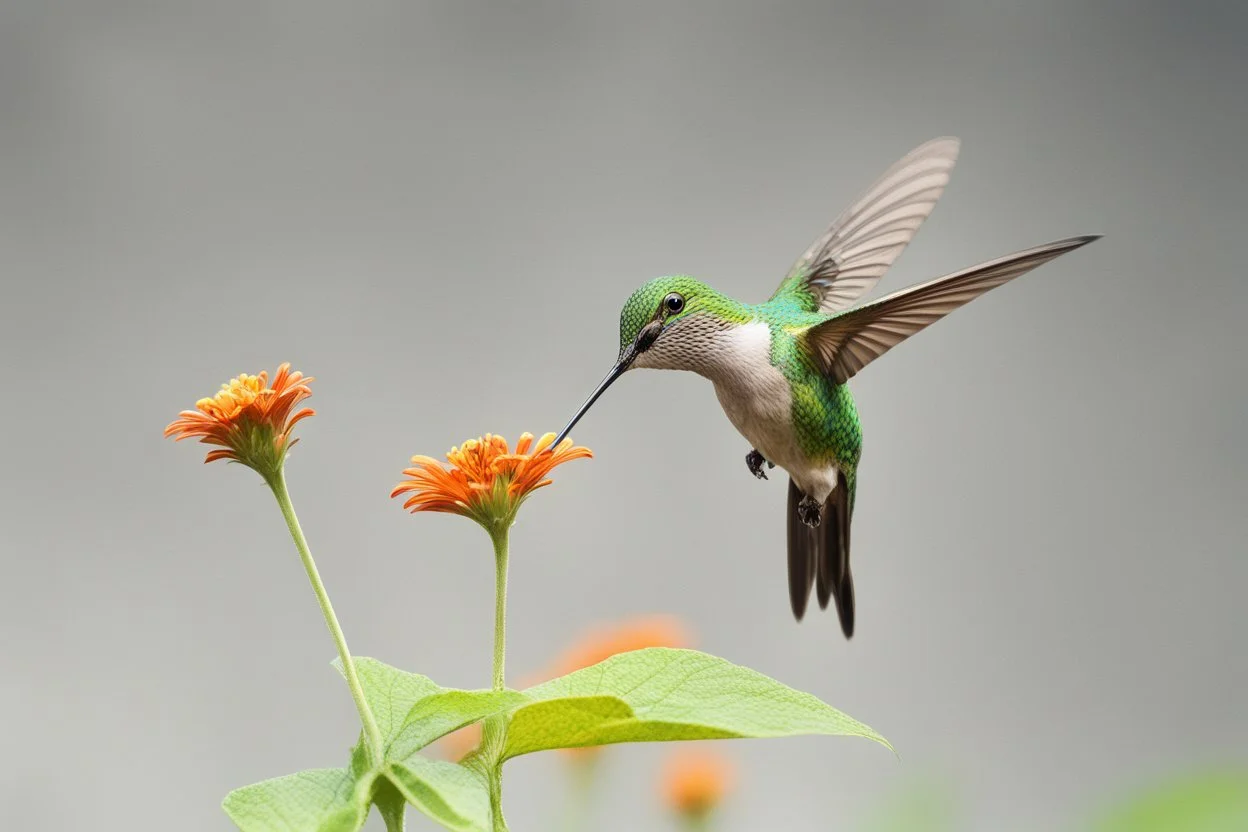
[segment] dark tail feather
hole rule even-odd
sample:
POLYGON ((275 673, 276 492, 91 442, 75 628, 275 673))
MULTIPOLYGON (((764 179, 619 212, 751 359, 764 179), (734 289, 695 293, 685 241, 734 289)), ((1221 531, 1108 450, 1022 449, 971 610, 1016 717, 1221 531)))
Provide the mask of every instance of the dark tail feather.
POLYGON ((855 600, 852 573, 846 560, 844 576, 836 600, 837 609, 843 632, 847 638, 851 638, 854 630, 855 616, 855 600))
POLYGON ((799 622, 802 618, 806 609, 812 586, 815 580, 818 529, 813 529, 802 523, 798 511, 798 504, 803 494, 790 477, 786 517, 789 597, 793 614, 799 622))
POLYGON ((852 496, 844 474, 840 472, 836 487, 828 497, 823 508, 821 526, 813 531, 817 534, 817 598, 821 609, 826 609, 829 600, 835 598, 838 614, 843 632, 847 638, 852 637, 855 618, 855 606, 852 573, 850 569, 850 503, 852 496))
POLYGON ((816 596, 820 609, 826 609, 835 587, 839 584, 842 572, 840 555, 841 547, 840 518, 835 505, 835 491, 823 505, 821 527, 817 530, 818 536, 816 558, 816 596))

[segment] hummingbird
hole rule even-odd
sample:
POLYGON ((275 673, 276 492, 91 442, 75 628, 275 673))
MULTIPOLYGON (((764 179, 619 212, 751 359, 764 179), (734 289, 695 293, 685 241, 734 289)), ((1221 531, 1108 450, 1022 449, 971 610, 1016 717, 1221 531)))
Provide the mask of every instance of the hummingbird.
POLYGON ((1099 238, 1095 235, 1068 238, 1018 252, 912 286, 857 307, 852 304, 876 285, 928 216, 946 187, 959 152, 959 139, 944 136, 924 143, 900 159, 840 214, 797 261, 766 303, 751 305, 736 300, 685 274, 655 278, 630 295, 620 314, 620 349, 614 366, 558 435, 557 445, 614 381, 631 368, 689 370, 710 380, 727 418, 752 447, 744 459, 750 473, 762 480, 777 465, 789 475, 786 515, 789 602, 796 620, 803 619, 813 586, 821 610, 833 599, 845 638, 854 633, 855 601, 850 559, 850 536, 863 434, 848 380, 893 347, 982 294, 1099 238))

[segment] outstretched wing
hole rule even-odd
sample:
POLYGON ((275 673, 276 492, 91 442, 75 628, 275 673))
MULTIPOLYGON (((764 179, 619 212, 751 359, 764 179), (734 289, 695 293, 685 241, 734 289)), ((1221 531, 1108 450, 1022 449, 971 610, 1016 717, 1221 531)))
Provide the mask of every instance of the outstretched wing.
POLYGON ((1059 256, 1094 241, 1099 236, 1084 236, 1058 241, 1007 256, 943 277, 905 289, 837 316, 806 331, 804 340, 812 356, 826 376, 842 384, 868 364, 902 341, 992 288, 999 286, 1059 256))
POLYGON ((843 213, 794 265, 776 293, 803 291, 813 300, 813 311, 833 312, 846 308, 875 285, 909 242, 934 207, 948 182, 958 154, 959 139, 945 137, 932 140, 916 148, 893 165, 843 213))

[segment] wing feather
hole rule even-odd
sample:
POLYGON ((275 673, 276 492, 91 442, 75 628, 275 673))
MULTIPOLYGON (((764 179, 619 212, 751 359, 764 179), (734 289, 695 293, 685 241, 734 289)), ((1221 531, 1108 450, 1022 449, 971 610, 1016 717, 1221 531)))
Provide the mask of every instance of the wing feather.
POLYGON ((794 285, 809 294, 820 311, 833 312, 846 308, 875 285, 909 242, 932 210, 947 184, 958 154, 959 140, 946 137, 930 141, 916 148, 892 166, 848 208, 843 212, 795 264, 778 291, 791 290, 794 285))
POLYGON ((805 335, 806 344, 823 372, 838 383, 845 383, 864 367, 897 344, 987 291, 1003 284, 1061 255, 1094 241, 1098 236, 1084 236, 1058 241, 1013 254, 943 277, 905 289, 837 316, 809 330, 805 335))

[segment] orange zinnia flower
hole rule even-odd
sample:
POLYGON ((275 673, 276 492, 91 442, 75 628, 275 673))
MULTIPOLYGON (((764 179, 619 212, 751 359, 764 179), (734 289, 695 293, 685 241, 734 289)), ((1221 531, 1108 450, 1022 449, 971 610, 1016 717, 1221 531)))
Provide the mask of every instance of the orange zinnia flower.
POLYGON ((681 648, 690 646, 691 640, 686 630, 676 617, 665 615, 638 616, 614 625, 595 628, 566 651, 556 664, 556 671, 551 678, 561 676, 598 663, 618 654, 653 647, 681 648))
POLYGON ((664 770, 661 784, 663 797, 670 809, 683 816, 694 819, 704 818, 719 803, 731 787, 733 772, 728 760, 721 755, 706 750, 682 749, 672 754, 664 770))
POLYGON ((202 444, 223 446, 206 454, 205 463, 225 459, 242 463, 269 477, 278 474, 289 450, 297 441, 289 436, 296 422, 315 414, 312 409, 306 408, 291 415, 297 405, 312 394, 308 385, 313 379, 298 372, 290 373, 290 363, 282 363, 270 387, 266 370, 255 376, 243 374, 224 384, 214 397, 199 399, 195 411, 183 411, 176 420, 165 428, 164 435, 177 441, 197 436, 202 444))
POLYGON ((447 454, 449 470, 432 457, 416 455, 411 460, 414 466, 402 472, 411 478, 398 484, 391 493, 391 497, 411 493, 403 507, 415 512, 428 511, 452 513, 471 518, 490 530, 500 523, 508 527, 518 508, 533 491, 551 483, 547 476, 556 466, 575 459, 593 457, 589 448, 575 446, 571 439, 566 439, 556 447, 551 447, 556 434, 546 433, 534 446, 532 434, 524 433, 511 453, 504 437, 488 434, 481 438, 467 441, 447 454))

